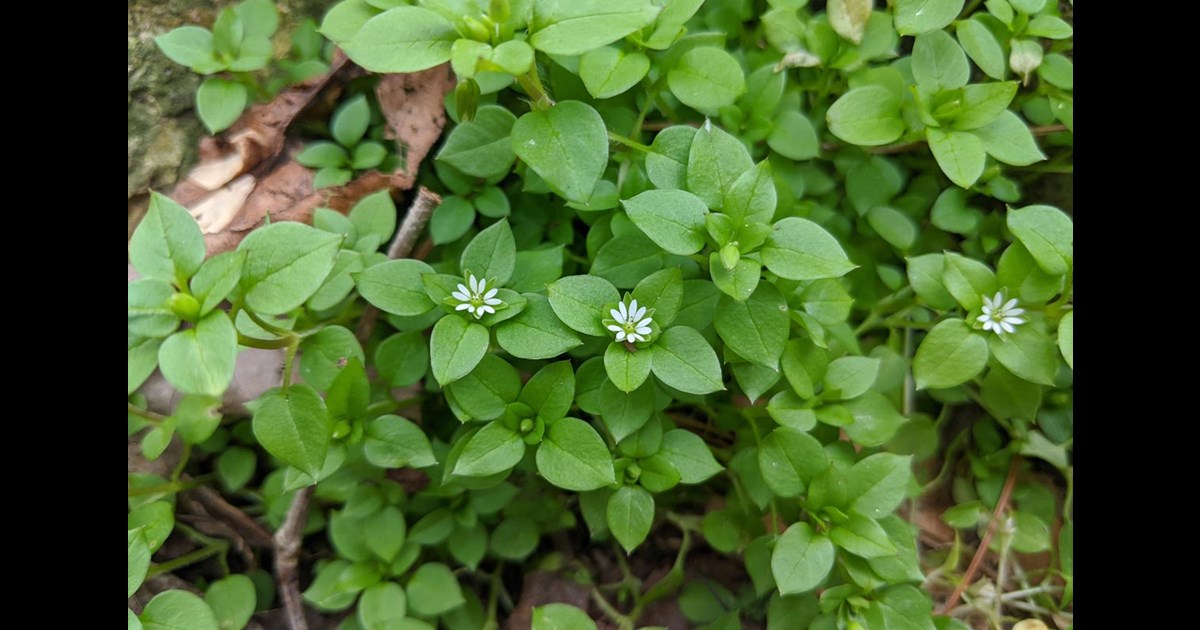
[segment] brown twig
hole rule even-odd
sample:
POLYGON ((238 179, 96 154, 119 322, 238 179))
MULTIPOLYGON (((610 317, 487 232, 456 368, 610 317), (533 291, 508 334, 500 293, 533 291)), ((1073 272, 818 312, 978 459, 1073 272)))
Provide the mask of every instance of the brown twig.
POLYGON ((232 529, 243 537, 247 543, 255 547, 270 547, 274 544, 270 533, 258 523, 249 517, 241 510, 230 504, 217 492, 206 486, 199 486, 188 491, 188 496, 204 507, 207 512, 213 517, 224 522, 232 529))
MULTIPOLYGON (((442 203, 442 198, 422 185, 387 250, 387 254, 390 259, 408 258, 432 213, 442 203)), ((356 338, 365 346, 375 326, 380 311, 374 305, 368 305, 364 311, 356 331, 356 338)))
MULTIPOLYGON (((926 145, 926 140, 873 147, 862 147, 866 152, 878 155, 885 155, 902 153, 918 149, 926 145)), ((1067 126, 1060 124, 1037 126, 1030 128, 1030 132, 1036 137, 1043 136, 1058 132, 1067 131, 1067 126)), ((827 151, 838 149, 849 145, 835 142, 827 142, 821 144, 821 149, 827 151)))
POLYGON ((298 491, 294 497, 284 521, 274 535, 275 557, 275 572, 281 598, 288 622, 288 627, 292 630, 308 630, 299 587, 298 560, 303 530, 306 523, 309 505, 314 487, 309 486, 298 491))
MULTIPOLYGON (((943 607, 939 614, 946 614, 956 606, 962 594, 969 585, 977 572, 987 551, 996 526, 1002 514, 1007 507, 1014 488, 1020 461, 1020 457, 1014 457, 1010 466, 1006 480, 986 531, 963 577, 943 607)), ((997 585, 998 590, 1002 585, 997 585)))

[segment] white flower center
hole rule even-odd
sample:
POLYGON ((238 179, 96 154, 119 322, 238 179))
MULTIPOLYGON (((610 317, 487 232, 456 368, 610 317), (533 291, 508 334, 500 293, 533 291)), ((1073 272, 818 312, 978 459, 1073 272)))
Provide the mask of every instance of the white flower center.
POLYGON ((607 326, 609 330, 615 333, 616 341, 627 341, 632 343, 644 341, 651 332, 652 317, 644 317, 648 308, 644 306, 639 307, 637 300, 633 299, 627 306, 623 300, 616 309, 611 309, 610 313, 615 323, 607 326))

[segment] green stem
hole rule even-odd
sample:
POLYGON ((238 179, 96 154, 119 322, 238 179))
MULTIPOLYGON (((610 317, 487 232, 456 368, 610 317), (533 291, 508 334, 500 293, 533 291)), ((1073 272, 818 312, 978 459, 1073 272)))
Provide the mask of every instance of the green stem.
POLYGON ((555 103, 548 95, 543 88, 535 65, 528 73, 516 76, 517 82, 530 98, 535 109, 543 111, 547 110, 552 107, 555 103))
POLYGON ((265 330, 283 338, 294 333, 292 331, 282 328, 272 324, 263 319, 251 310, 247 309, 242 309, 248 316, 253 321, 265 330))
POLYGON ((172 482, 178 482, 190 458, 192 450, 192 444, 184 442, 183 451, 177 464, 172 473, 171 478, 172 482))
POLYGON ((591 593, 592 599, 606 616, 615 623, 620 630, 634 630, 634 625, 633 620, 621 613, 607 601, 607 599, 593 586, 591 593))
POLYGON ((165 417, 159 414, 139 408, 131 403, 128 403, 128 413, 132 414, 141 418, 153 425, 157 426, 162 424, 165 419, 165 417))
POLYGON ((223 540, 215 540, 209 545, 162 563, 152 565, 147 573, 147 578, 172 571, 204 560, 216 554, 226 552, 229 547, 229 543, 223 540))
POLYGON ((629 138, 616 133, 610 130, 608 133, 608 140, 619 143, 642 152, 650 152, 653 150, 649 146, 641 143, 629 138))
POLYGON ((292 380, 293 366, 294 359, 298 349, 300 338, 293 335, 288 338, 289 343, 285 354, 284 367, 282 378, 281 388, 285 391, 289 388, 292 380))
POLYGON ((239 332, 237 337, 238 344, 247 347, 262 349, 278 349, 288 347, 290 342, 288 338, 282 338, 271 340, 261 339, 247 336, 239 332))

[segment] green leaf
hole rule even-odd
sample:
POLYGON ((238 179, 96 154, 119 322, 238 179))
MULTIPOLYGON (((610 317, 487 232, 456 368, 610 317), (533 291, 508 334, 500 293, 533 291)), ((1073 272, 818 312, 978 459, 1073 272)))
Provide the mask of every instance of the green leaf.
POLYGON ((366 546, 378 557, 386 562, 392 562, 400 552, 405 540, 406 526, 403 513, 396 506, 386 506, 364 519, 363 525, 366 546))
MULTIPOLYGON (((435 378, 444 386, 464 376, 476 367, 486 353, 489 345, 489 334, 486 328, 476 323, 468 323, 466 319, 455 316, 448 316, 440 319, 433 329, 431 339, 431 365, 435 378)), ((529 314, 529 308, 521 314, 522 316, 529 314)))
POLYGON ((948 388, 968 381, 982 370, 988 359, 988 343, 984 338, 973 333, 962 319, 952 318, 943 321, 933 328, 918 347, 913 363, 913 371, 917 388, 948 388))
POLYGON ((142 528, 128 529, 128 559, 127 566, 128 570, 127 597, 131 598, 141 585, 146 575, 150 563, 151 553, 142 528))
POLYGON ((150 278, 144 278, 127 283, 128 333, 131 337, 148 337, 159 338, 168 336, 179 328, 180 319, 171 305, 181 298, 175 298, 175 291, 168 283, 150 278))
POLYGON ((469 200, 457 196, 448 196, 434 211, 429 221, 429 232, 434 244, 439 245, 456 241, 464 235, 474 223, 476 218, 476 209, 469 200))
POLYGON ((563 603, 552 603, 533 608, 532 617, 532 630, 596 630, 596 624, 585 612, 574 606, 563 603))
POLYGON ((635 287, 632 293, 632 297, 644 305, 654 308, 653 319, 660 327, 664 328, 671 324, 677 316, 683 297, 684 290, 681 271, 677 266, 657 271, 642 279, 635 287))
POLYGON ((1073 369, 1073 311, 1069 311, 1060 321, 1057 335, 1058 339, 1058 346, 1062 354, 1068 365, 1073 369))
POLYGON ((647 190, 629 199, 623 200, 622 204, 633 223, 661 248, 673 254, 690 255, 700 251, 705 245, 704 217, 708 211, 703 201, 691 193, 681 190, 647 190))
POLYGON ((459 409, 472 419, 481 420, 490 420, 500 417, 504 412, 508 404, 516 400, 521 387, 520 377, 515 368, 501 358, 490 354, 484 356, 478 365, 466 376, 446 386, 447 395, 459 409))
POLYGON ((581 333, 594 336, 607 336, 608 332, 600 322, 609 316, 604 307, 608 304, 620 301, 620 295, 611 282, 597 276, 589 275, 576 275, 559 279, 547 287, 547 294, 554 313, 561 321, 571 328, 581 333))
POLYGON ((851 510, 856 510, 869 518, 878 519, 894 511, 903 500, 910 477, 911 456, 902 456, 890 453, 877 453, 857 462, 845 475, 845 507, 851 510))
POLYGON ((257 457, 254 451, 244 447, 232 446, 225 449, 217 459, 216 464, 216 472, 222 483, 223 487, 232 492, 241 489, 253 477, 257 464, 257 457))
POLYGON ((701 483, 722 471, 723 467, 716 461, 704 440, 695 434, 683 429, 673 429, 663 434, 659 454, 667 458, 679 473, 681 482, 685 484, 696 484, 701 483))
POLYGON ((494 554, 503 559, 518 561, 523 560, 535 550, 538 544, 539 536, 537 525, 529 516, 508 516, 494 529, 490 538, 490 545, 494 554))
POLYGON ((713 252, 709 258, 709 269, 713 284, 723 293, 740 302, 750 297, 757 287, 762 275, 762 265, 754 260, 740 257, 732 270, 726 269, 719 253, 713 252))
POLYGON ((726 195, 723 213, 731 218, 739 229, 743 226, 753 223, 769 223, 775 213, 777 202, 777 193, 772 175, 770 164, 767 160, 763 160, 753 167, 743 172, 732 184, 726 195))
POLYGON ((145 630, 219 630, 218 623, 209 605, 198 596, 187 591, 176 589, 160 592, 146 606, 139 618, 145 630))
POLYGON ((132 610, 133 609, 127 609, 128 613, 128 630, 142 630, 143 626, 140 620, 132 610))
POLYGON ((608 162, 608 146, 607 129, 600 115, 591 107, 579 101, 561 101, 546 111, 532 111, 520 117, 513 126, 511 134, 512 151, 540 176, 555 193, 569 201, 587 203, 608 162))
POLYGON ((511 279, 516 259, 516 251, 512 231, 506 219, 501 219, 475 236, 462 252, 460 266, 464 274, 471 273, 482 279, 486 278, 490 282, 495 279, 497 286, 504 286, 511 279))
POLYGON ((588 52, 581 57, 579 63, 579 76, 590 94, 595 98, 607 99, 625 92, 638 83, 648 72, 651 64, 649 58, 641 53, 627 53, 616 47, 606 46, 588 52))
POLYGON ((1071 218, 1059 209, 1045 205, 1034 205, 1008 211, 1007 226, 1028 250, 1042 270, 1051 275, 1063 275, 1069 270, 1073 262, 1073 224, 1071 218))
POLYGON ((985 74, 994 79, 1001 80, 1005 79, 1007 66, 1003 50, 993 34, 980 20, 968 19, 957 22, 956 31, 958 41, 969 57, 985 74))
MULTIPOLYGON (((270 63, 274 54, 273 46, 269 37, 260 35, 247 35, 242 42, 239 57, 230 63, 228 69, 237 72, 246 72, 264 69, 270 63)), ((322 62, 313 59, 313 63, 319 64, 318 73, 327 72, 327 66, 322 62)))
POLYGON ((789 595, 807 592, 815 588, 825 579, 833 565, 835 552, 833 543, 825 536, 816 532, 806 523, 800 522, 792 525, 781 535, 772 554, 771 566, 780 594, 789 595))
POLYGON ((158 361, 164 377, 180 391, 186 394, 197 394, 220 396, 232 382, 237 354, 237 333, 227 314, 222 311, 214 311, 205 317, 193 328, 180 331, 167 338, 159 349, 158 361))
POLYGON ((984 151, 998 161, 1015 166, 1026 166, 1045 159, 1045 154, 1041 151, 1029 129, 1016 113, 1004 111, 990 123, 982 127, 972 130, 972 134, 981 140, 984 151))
POLYGON ((906 126, 900 115, 900 102, 896 95, 887 88, 877 85, 867 85, 850 90, 842 95, 828 110, 826 116, 829 131, 842 140, 860 146, 877 146, 887 144, 896 140, 904 133, 906 126))
POLYGON ((223 252, 210 258, 202 264, 190 282, 190 291, 201 303, 199 314, 203 316, 214 310, 238 283, 245 258, 244 252, 223 252))
POLYGON ((932 307, 941 310, 949 310, 955 307, 956 301, 946 288, 942 280, 945 258, 943 254, 927 254, 906 259, 907 265, 907 273, 910 283, 917 295, 932 307))
POLYGON ((401 468, 406 466, 416 468, 424 468, 437 463, 426 434, 414 423, 399 416, 388 414, 372 419, 367 425, 364 452, 366 459, 373 464, 385 468, 401 468))
MULTIPOLYGON (((705 394, 725 389, 722 378, 720 363, 715 352, 706 340, 694 329, 683 326, 675 326, 664 331, 660 337, 650 349, 652 357, 652 368, 656 377, 669 386, 684 392, 696 394, 705 394)), ((608 361, 606 353, 606 367, 608 361)))
POLYGON ((304 148, 296 157, 297 162, 307 167, 324 169, 328 168, 335 169, 343 165, 350 159, 346 149, 331 141, 318 141, 307 144, 304 148))
POLYGON ((520 461, 525 451, 525 444, 521 435, 505 426, 503 422, 495 421, 486 425, 467 442, 453 470, 453 474, 480 477, 503 472, 509 470, 520 461))
POLYGON ((778 363, 788 337, 790 326, 787 304, 777 288, 769 283, 760 283, 754 293, 745 302, 738 302, 723 294, 718 303, 713 322, 718 333, 729 348, 745 359, 771 369, 778 369, 778 363))
POLYGON ((894 22, 897 32, 901 35, 914 35, 939 30, 951 23, 963 9, 964 0, 897 0, 894 4, 894 22))
POLYGON ((406 629, 403 624, 407 610, 407 597, 402 587, 394 582, 381 582, 365 589, 362 593, 357 610, 357 618, 364 628, 370 630, 378 628, 398 628, 402 630, 418 630, 414 628, 406 629))
POLYGON ((300 348, 301 355, 300 360, 301 375, 306 383, 320 390, 328 390, 336 377, 350 359, 357 358, 361 364, 365 362, 365 355, 353 332, 343 326, 326 326, 315 334, 304 339, 300 348))
POLYGON ((519 315, 496 327, 496 340, 500 347, 516 357, 527 359, 546 359, 558 356, 582 344, 577 335, 557 317, 548 299, 538 294, 528 293, 522 295, 527 301, 526 305, 519 315))
POLYGON ((690 144, 686 165, 686 189, 702 199, 709 208, 714 210, 723 207, 726 195, 739 176, 754 165, 748 150, 737 138, 708 121, 695 132, 690 144))
POLYGON ((824 380, 824 389, 822 397, 829 400, 849 400, 862 395, 874 384, 879 373, 881 361, 876 358, 853 356, 845 356, 834 360, 829 365, 824 380))
POLYGON ((762 250, 763 263, 775 274, 791 280, 809 280, 839 277, 856 268, 849 260, 839 242, 824 229, 810 220, 798 217, 787 217, 775 223, 762 250))
POLYGON ((634 286, 645 277, 662 268, 665 263, 664 254, 656 247, 654 242, 643 235, 639 231, 616 236, 599 249, 592 264, 591 273, 606 279, 619 288, 629 288, 634 286))
POLYGON ((215 57, 213 38, 212 33, 206 29, 196 26, 182 26, 155 38, 155 44, 172 61, 189 67, 200 74, 210 74, 224 69, 226 65, 215 57))
POLYGON ((953 37, 940 29, 916 36, 913 47, 912 60, 912 74, 919 88, 923 94, 933 94, 962 87, 967 84, 970 76, 970 68, 966 55, 953 37))
POLYGON ((258 601, 254 584, 249 577, 243 574, 233 574, 210 584, 204 597, 215 615, 219 627, 223 630, 239 630, 245 627, 255 610, 258 601))
POLYGON ((428 345, 420 331, 412 331, 390 336, 376 347, 374 358, 375 366, 381 378, 381 382, 392 387, 402 387, 414 384, 424 376, 429 365, 428 345))
POLYGON ((589 424, 575 418, 565 417, 551 423, 545 437, 536 454, 536 462, 539 473, 554 485, 564 489, 579 492, 593 490, 615 483, 615 476, 611 455, 602 438, 589 424))
POLYGON ((357 236, 361 239, 369 235, 378 236, 380 244, 392 237, 396 227, 397 210, 388 190, 382 190, 362 198, 349 212, 348 218, 355 229, 357 236))
POLYGON ((304 472, 313 478, 317 478, 324 464, 331 439, 332 424, 323 401, 312 387, 302 384, 293 384, 288 389, 272 388, 261 396, 254 414, 252 425, 254 435, 261 445, 271 454, 284 462, 304 472))
POLYGON ((843 428, 847 435, 857 444, 869 447, 880 446, 892 439, 898 431, 908 420, 896 410, 887 397, 877 391, 868 390, 860 397, 845 403, 844 408, 852 418, 852 422, 843 428))
POLYGON ((851 511, 846 521, 831 528, 829 535, 830 539, 839 547, 848 552, 864 558, 879 558, 896 554, 896 548, 890 540, 887 533, 878 522, 855 511, 851 511))
POLYGON ((562 277, 564 257, 562 244, 555 247, 517 252, 515 267, 521 269, 522 273, 510 281, 510 288, 516 291, 541 293, 546 291, 548 285, 562 277))
POLYGON ((270 37, 276 32, 279 20, 277 11, 275 7, 275 3, 270 0, 244 0, 237 5, 233 9, 241 19, 244 25, 244 32, 247 37, 254 36, 270 37))
POLYGON ((628 554, 644 541, 650 530, 654 516, 654 500, 650 493, 640 487, 626 485, 618 489, 609 499, 606 510, 607 521, 611 532, 628 554))
POLYGON ((622 343, 614 342, 609 344, 604 354, 604 365, 609 378, 618 389, 625 392, 632 392, 644 383, 651 371, 653 348, 649 348, 639 351, 631 351, 622 343))
POLYGON ((432 618, 459 607, 465 602, 458 580, 450 569, 442 563, 428 562, 421 565, 409 579, 406 590, 409 610, 416 616, 432 618))
POLYGON ((1031 422, 1035 420, 1042 400, 1042 387, 1014 375, 1010 371, 999 366, 993 366, 983 380, 980 387, 980 397, 990 412, 1006 418, 1022 419, 1031 422))
POLYGON ((515 158, 510 137, 516 118, 507 108, 495 105, 486 105, 479 108, 471 121, 460 123, 451 131, 436 158, 470 176, 490 179, 507 173, 512 167, 515 158))
POLYGON ((246 106, 248 97, 245 85, 232 81, 215 77, 209 77, 204 80, 199 87, 196 94, 197 115, 208 130, 211 135, 228 128, 239 118, 246 106))
POLYGON ((986 159, 986 155, 983 144, 979 137, 969 132, 957 131, 945 131, 930 126, 926 131, 926 137, 930 148, 939 166, 951 181, 963 188, 970 188, 982 175, 986 159))
POLYGON ((1036 37, 1041 37, 1058 40, 1071 38, 1073 34, 1073 29, 1070 24, 1058 17, 1050 15, 1038 15, 1033 17, 1026 26, 1024 35, 1036 37))
POLYGON ((1057 355, 1054 342, 1030 323, 1018 326, 1015 333, 1002 336, 992 334, 987 336, 987 344, 992 354, 999 362, 1016 375, 1031 382, 1052 386, 1058 366, 1057 355))
POLYGON ((205 256, 205 242, 199 227, 185 208, 167 197, 152 191, 148 210, 129 241, 129 258, 134 267, 145 277, 176 283, 191 277, 200 268, 205 256))
POLYGON ((451 23, 433 11, 421 7, 404 6, 388 10, 370 19, 347 41, 341 47, 355 63, 372 72, 381 73, 409 73, 427 69, 449 60, 452 43, 458 36, 451 23))
POLYGON ((516 401, 525 403, 544 420, 551 420, 562 418, 571 408, 571 403, 575 401, 575 372, 571 370, 571 361, 559 361, 543 367, 530 378, 516 401))
POLYGON ((829 463, 820 442, 810 435, 795 429, 784 426, 776 428, 763 439, 758 450, 758 460, 763 479, 776 495, 783 497, 792 497, 800 495, 812 478, 828 467, 829 463))
POLYGON ((599 391, 600 401, 598 407, 605 425, 615 440, 619 442, 638 431, 647 423, 654 409, 654 387, 652 383, 647 382, 633 392, 627 393, 620 391, 611 381, 606 379, 601 386, 599 391))
POLYGON ((160 549, 174 528, 175 518, 173 504, 165 500, 157 500, 144 504, 129 512, 127 519, 128 529, 141 529, 151 554, 160 549))
POLYGON ((948 251, 944 256, 944 263, 942 281, 949 292, 963 308, 969 311, 980 308, 983 296, 990 296, 998 289, 994 272, 986 265, 978 261, 948 251))
POLYGON ((863 617, 870 627, 883 627, 907 630, 937 630, 930 613, 933 607, 928 595, 913 585, 900 585, 889 588, 873 601, 863 617))
POLYGON ((660 9, 648 0, 537 0, 533 5, 533 14, 529 24, 529 43, 536 49, 551 55, 579 55, 611 43, 628 35, 653 22, 660 9))
POLYGON ((954 119, 952 125, 954 129, 963 130, 975 129, 987 125, 996 119, 1007 107, 1017 92, 1017 82, 1013 81, 966 85, 962 90, 961 111, 954 119))
POLYGON ((333 5, 325 15, 319 29, 320 33, 330 40, 339 45, 351 39, 369 19, 382 12, 363 0, 344 0, 333 5))
POLYGON ((161 339, 151 339, 137 340, 131 338, 128 353, 127 367, 128 371, 128 393, 131 394, 139 388, 153 372, 157 365, 161 339))
POLYGON ((254 230, 239 244, 238 251, 246 252, 241 285, 246 304, 260 315, 277 315, 294 309, 302 304, 319 289, 334 265, 337 252, 342 238, 297 222, 279 222, 254 230))
POLYGON ((684 125, 676 125, 665 129, 657 134, 646 156, 646 166, 647 176, 658 189, 682 189, 686 187, 690 147, 697 132, 696 128, 684 125))
POLYGON ((345 147, 352 147, 358 143, 366 132, 370 119, 370 108, 365 95, 360 93, 341 104, 330 119, 330 132, 334 139, 345 147))
POLYGON ((712 114, 720 108, 733 104, 746 90, 745 76, 741 66, 731 54, 718 47, 702 46, 687 50, 667 75, 668 87, 680 102, 699 111, 712 114))
POLYGON ((799 161, 811 159, 818 156, 820 147, 817 134, 810 120, 801 112, 791 110, 780 113, 775 119, 773 128, 767 139, 768 146, 774 151, 790 159, 799 161))
POLYGON ((361 272, 352 274, 357 288, 362 297, 382 311, 396 315, 413 316, 424 314, 436 306, 428 296, 422 278, 423 274, 434 273, 433 268, 421 261, 413 259, 399 259, 374 265, 361 272))
POLYGON ((918 234, 916 225, 905 213, 887 206, 876 206, 869 210, 866 217, 872 228, 887 242, 898 249, 904 251, 909 250, 916 241, 918 234))
POLYGON ((767 408, 768 413, 775 422, 781 425, 801 431, 810 431, 816 426, 817 418, 809 403, 807 403, 792 391, 785 390, 777 393, 768 401, 767 408))

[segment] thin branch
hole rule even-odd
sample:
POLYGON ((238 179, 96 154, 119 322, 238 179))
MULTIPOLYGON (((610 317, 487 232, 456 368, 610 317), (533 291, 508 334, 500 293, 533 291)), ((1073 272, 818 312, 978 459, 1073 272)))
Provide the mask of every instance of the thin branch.
MULTIPOLYGON (((923 140, 919 141, 873 147, 862 147, 865 151, 872 154, 883 155, 902 153, 919 149, 928 144, 923 140)), ((1068 130, 1066 126, 1061 124, 1030 127, 1030 132, 1036 137, 1043 136, 1068 130)), ((835 150, 849 145, 835 142, 827 142, 821 144, 821 149, 827 151, 835 150)))
POLYGON ((977 572, 987 551, 993 534, 1002 514, 1007 507, 1014 488, 1020 461, 1020 457, 1014 457, 1010 466, 1006 480, 986 531, 963 577, 943 607, 940 614, 946 614, 955 607, 963 593, 969 585, 977 572))
POLYGON ((309 630, 299 589, 298 558, 304 526, 307 521, 308 508, 314 487, 309 486, 298 491, 294 497, 284 521, 274 535, 275 557, 275 573, 289 628, 293 630, 309 630))
POLYGON ((206 486, 199 486, 188 491, 188 496, 204 507, 211 516, 223 522, 243 537, 248 544, 257 547, 272 547, 274 543, 271 535, 268 531, 238 508, 230 504, 217 492, 206 486))
MULTIPOLYGON (((423 186, 419 190, 387 251, 389 259, 407 258, 415 246, 418 238, 427 224, 432 213, 442 202, 442 197, 423 186)), ((364 311, 356 331, 356 336, 360 343, 365 345, 371 334, 379 316, 379 309, 369 304, 364 311)))

